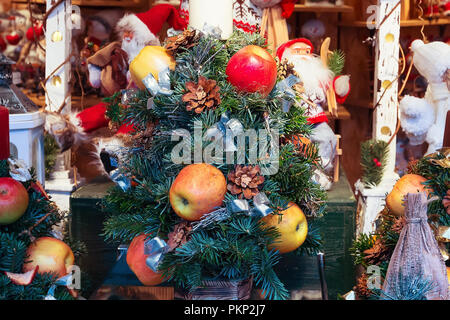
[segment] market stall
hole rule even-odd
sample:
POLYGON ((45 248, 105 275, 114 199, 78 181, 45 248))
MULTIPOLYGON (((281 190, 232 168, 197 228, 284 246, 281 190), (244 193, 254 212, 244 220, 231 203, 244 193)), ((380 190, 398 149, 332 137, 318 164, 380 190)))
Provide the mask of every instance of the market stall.
POLYGON ((40 108, 39 115, 45 119, 45 141, 43 125, 37 126, 40 156, 27 161, 26 166, 19 161, 27 146, 15 142, 13 111, 1 95, 0 103, 9 109, 11 151, 0 157, 0 192, 3 178, 22 182, 29 192, 30 205, 0 213, 0 236, 14 235, 19 242, 5 247, 21 246, 22 254, 38 252, 34 263, 10 263, 11 252, 0 249, 0 265, 10 273, 0 276, 12 280, 11 285, 0 288, 0 295, 14 299, 15 285, 30 286, 47 275, 39 257, 62 245, 70 260, 52 284, 50 278, 38 283, 47 298, 65 298, 64 285, 73 298, 102 299, 264 299, 268 300, 389 299, 448 299, 448 271, 450 158, 448 146, 450 1, 379 0, 371 1, 262 0, 100 1, 38 1, 12 0, 3 5, 0 21, 0 50, 13 61, 8 82, 40 108), (62 221, 41 244, 39 240, 57 219, 32 207, 41 197, 56 202, 50 205, 68 212, 59 216, 62 221), (75 288, 67 283, 77 277, 68 268, 75 256, 91 287, 75 288), (40 171, 36 180, 32 167, 40 171))

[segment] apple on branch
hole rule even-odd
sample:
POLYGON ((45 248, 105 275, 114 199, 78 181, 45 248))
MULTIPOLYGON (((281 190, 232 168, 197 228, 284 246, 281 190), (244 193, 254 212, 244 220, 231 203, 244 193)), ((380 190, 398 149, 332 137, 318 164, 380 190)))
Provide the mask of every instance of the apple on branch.
POLYGON ((264 96, 268 96, 275 86, 277 79, 277 65, 275 59, 270 55, 268 51, 261 47, 254 45, 250 45, 241 49, 231 57, 227 65, 226 72, 229 81, 238 91, 248 93, 254 93, 258 92, 264 96))
POLYGON ((0 178, 0 225, 6 225, 11 224, 15 222, 21 218, 26 211, 28 207, 29 201, 29 196, 27 191, 21 182, 15 180, 11 178, 0 178))
POLYGON ((227 191, 227 186, 225 177, 221 171, 212 165, 204 163, 189 165, 182 169, 171 186, 170 193, 170 202, 175 213, 182 218, 189 221, 198 221, 206 214, 211 212, 222 205, 227 191))
POLYGON ((297 249, 305 242, 308 232, 308 225, 306 217, 302 210, 297 204, 290 202, 287 209, 277 214, 272 214, 265 217, 262 220, 265 226, 270 227, 275 227, 280 234, 279 238, 275 240, 275 243, 270 246, 269 249, 277 249, 281 254, 291 252, 297 249), (281 221, 280 218, 281 214, 282 216, 281 221))

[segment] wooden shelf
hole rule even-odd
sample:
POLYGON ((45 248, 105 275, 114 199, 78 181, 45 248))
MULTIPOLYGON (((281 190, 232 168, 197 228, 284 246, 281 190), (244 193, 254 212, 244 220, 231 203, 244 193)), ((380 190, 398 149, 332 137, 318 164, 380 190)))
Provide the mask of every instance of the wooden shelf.
MULTIPOLYGON (((92 6, 115 7, 135 7, 140 6, 142 5, 144 1, 142 0, 103 0, 105 1, 99 0, 72 0, 72 4, 74 5, 83 6, 92 6)), ((31 0, 31 3, 44 4, 46 3, 46 0, 31 0)), ((26 3, 29 1, 25 0, 12 0, 12 3, 26 3)))
MULTIPOLYGON (((431 26, 446 25, 450 24, 450 18, 444 17, 442 18, 429 20, 425 20, 425 23, 419 19, 414 19, 401 21, 401 27, 419 27, 425 24, 425 26, 431 26)), ((359 27, 364 28, 368 26, 368 23, 365 21, 343 21, 339 23, 339 26, 354 27, 359 27)), ((372 23, 373 26, 376 23, 372 23)))
POLYGON ((296 4, 295 7, 294 11, 297 12, 311 12, 332 13, 349 13, 353 12, 353 7, 348 5, 343 5, 339 6, 335 5, 314 5, 296 4))
MULTIPOLYGON (((31 91, 26 90, 22 90, 27 96, 28 98, 34 102, 37 106, 41 108, 45 107, 45 99, 44 95, 39 95, 29 92, 31 91)), ((90 107, 95 105, 101 102, 103 98, 96 95, 87 95, 84 97, 83 106, 85 108, 90 107)), ((72 109, 75 110, 81 110, 81 96, 73 96, 71 97, 72 109)))

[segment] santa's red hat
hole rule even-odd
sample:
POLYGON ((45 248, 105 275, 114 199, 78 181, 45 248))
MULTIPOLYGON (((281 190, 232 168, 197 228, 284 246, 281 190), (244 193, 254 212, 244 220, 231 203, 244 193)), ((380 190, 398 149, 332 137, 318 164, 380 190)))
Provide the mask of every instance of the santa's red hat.
POLYGON ((282 58, 283 54, 284 54, 285 50, 291 46, 296 43, 302 43, 306 44, 311 47, 311 52, 315 51, 314 50, 314 47, 310 40, 309 40, 305 38, 298 38, 289 41, 281 45, 277 50, 277 56, 280 60, 281 62, 282 58))
POLYGON ((117 31, 121 34, 127 30, 133 31, 137 40, 142 43, 147 43, 157 39, 157 35, 160 31, 164 23, 168 22, 169 26, 177 30, 184 30, 187 26, 186 22, 181 18, 178 10, 173 6, 169 4, 160 4, 153 7, 149 10, 147 12, 135 14, 127 14, 119 21, 116 27, 117 31))

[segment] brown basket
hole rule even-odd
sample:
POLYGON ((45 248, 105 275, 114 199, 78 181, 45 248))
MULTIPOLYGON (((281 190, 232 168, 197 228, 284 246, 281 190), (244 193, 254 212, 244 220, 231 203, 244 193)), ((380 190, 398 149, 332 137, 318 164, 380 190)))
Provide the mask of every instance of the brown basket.
POLYGON ((252 278, 244 280, 205 280, 202 282, 203 286, 195 289, 191 292, 183 295, 185 300, 246 300, 250 299, 253 282, 252 278))

